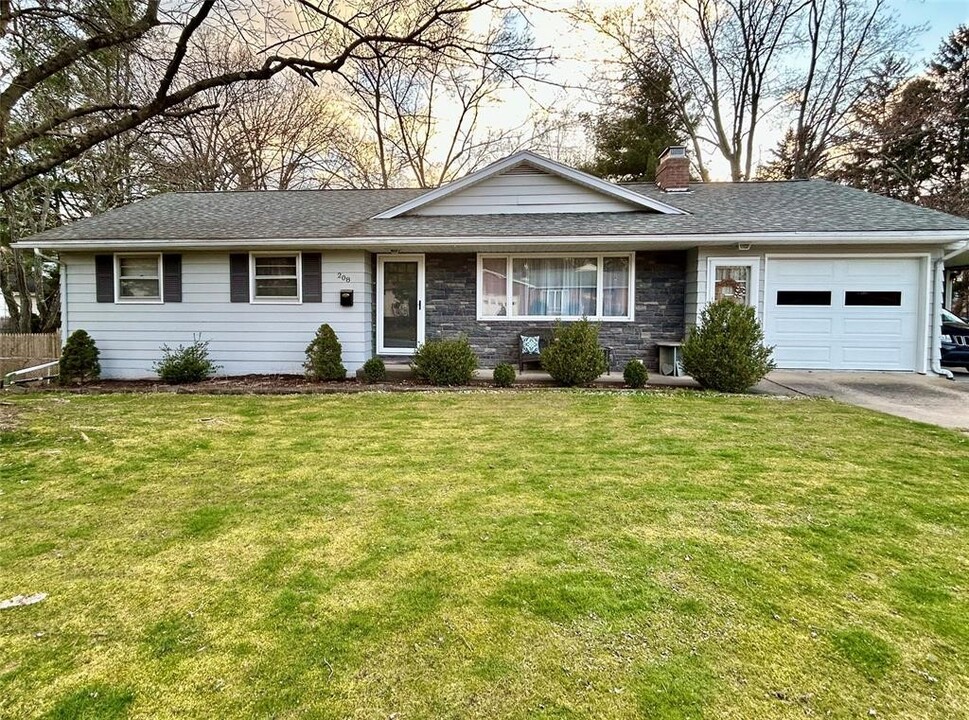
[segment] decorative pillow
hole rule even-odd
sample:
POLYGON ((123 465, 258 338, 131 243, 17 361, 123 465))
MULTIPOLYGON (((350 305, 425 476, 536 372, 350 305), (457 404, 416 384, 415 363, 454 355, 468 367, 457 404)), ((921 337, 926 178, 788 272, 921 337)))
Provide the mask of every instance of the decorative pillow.
POLYGON ((521 336, 521 353, 524 355, 536 355, 540 353, 540 336, 521 336))

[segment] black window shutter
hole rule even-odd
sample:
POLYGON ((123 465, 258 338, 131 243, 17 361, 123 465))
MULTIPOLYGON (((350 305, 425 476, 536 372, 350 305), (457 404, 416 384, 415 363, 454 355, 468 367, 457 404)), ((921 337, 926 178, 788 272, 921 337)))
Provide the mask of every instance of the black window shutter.
POLYGON ((113 303, 115 299, 114 294, 114 261, 112 255, 96 255, 95 260, 96 282, 96 301, 99 303, 113 303))
POLYGON ((322 258, 321 253, 304 253, 302 255, 302 301, 308 303, 318 303, 322 302, 322 258))
POLYGON ((177 303, 182 301, 182 256, 178 254, 163 254, 163 284, 164 302, 170 302, 177 303))
POLYGON ((230 264, 230 302, 249 302, 249 256, 245 253, 233 253, 229 255, 230 264))

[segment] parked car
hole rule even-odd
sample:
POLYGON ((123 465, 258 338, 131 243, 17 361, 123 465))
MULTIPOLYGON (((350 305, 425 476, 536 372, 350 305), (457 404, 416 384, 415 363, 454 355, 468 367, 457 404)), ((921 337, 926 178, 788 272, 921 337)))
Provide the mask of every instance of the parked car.
POLYGON ((963 367, 969 370, 969 323, 943 308, 942 313, 941 359, 942 366, 957 367, 963 367))

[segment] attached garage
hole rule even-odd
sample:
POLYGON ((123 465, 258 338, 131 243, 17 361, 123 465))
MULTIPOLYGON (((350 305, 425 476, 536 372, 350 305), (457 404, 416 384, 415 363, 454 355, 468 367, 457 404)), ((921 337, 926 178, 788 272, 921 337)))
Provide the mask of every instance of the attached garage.
POLYGON ((924 259, 917 257, 787 257, 769 256, 766 261, 764 312, 764 326, 767 343, 775 346, 775 359, 779 368, 804 369, 917 371, 921 369, 924 343, 924 259))

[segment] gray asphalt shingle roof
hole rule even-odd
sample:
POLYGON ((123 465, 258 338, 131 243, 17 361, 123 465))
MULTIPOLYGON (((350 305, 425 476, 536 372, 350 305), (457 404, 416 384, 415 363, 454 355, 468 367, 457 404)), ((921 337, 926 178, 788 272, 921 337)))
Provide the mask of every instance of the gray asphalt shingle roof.
POLYGON ((825 181, 810 181, 694 184, 689 193, 667 194, 648 184, 634 184, 625 186, 688 212, 684 215, 668 215, 651 212, 450 216, 408 216, 379 220, 370 219, 376 214, 426 192, 418 189, 285 191, 164 194, 34 236, 31 240, 57 241, 138 240, 367 239, 383 237, 526 237, 596 235, 625 235, 726 234, 772 232, 969 231, 968 220, 825 181))

